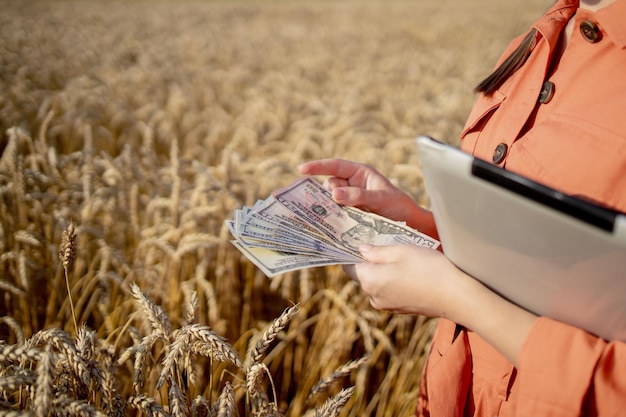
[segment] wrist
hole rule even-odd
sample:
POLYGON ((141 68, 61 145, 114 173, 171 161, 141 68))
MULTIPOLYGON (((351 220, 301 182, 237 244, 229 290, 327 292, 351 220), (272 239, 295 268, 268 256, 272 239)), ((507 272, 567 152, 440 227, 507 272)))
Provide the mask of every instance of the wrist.
POLYGON ((537 316, 516 305, 492 291, 476 280, 466 275, 467 279, 460 284, 458 289, 459 297, 458 308, 453 311, 454 316, 451 320, 473 331, 496 349, 513 364, 516 364, 523 344, 531 330, 537 316))

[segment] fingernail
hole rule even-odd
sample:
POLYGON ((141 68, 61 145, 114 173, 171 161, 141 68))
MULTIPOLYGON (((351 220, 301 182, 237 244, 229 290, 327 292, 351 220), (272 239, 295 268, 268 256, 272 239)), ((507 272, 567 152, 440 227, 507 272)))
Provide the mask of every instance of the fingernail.
POLYGON ((339 189, 335 189, 333 192, 333 196, 335 200, 342 200, 346 197, 346 193, 345 190, 339 189))

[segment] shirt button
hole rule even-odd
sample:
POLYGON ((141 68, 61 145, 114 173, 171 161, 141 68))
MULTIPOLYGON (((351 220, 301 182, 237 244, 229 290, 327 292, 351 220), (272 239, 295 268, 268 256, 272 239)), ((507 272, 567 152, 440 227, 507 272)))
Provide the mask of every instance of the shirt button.
POLYGON ((602 37, 602 34, 597 24, 589 20, 584 20, 580 25, 580 30, 582 35, 585 40, 591 43, 595 43, 600 41, 602 37))
POLYGON ((546 81, 543 85, 541 92, 539 96, 539 102, 543 104, 546 104, 550 102, 554 94, 555 90, 555 85, 554 83, 550 81, 546 81))
POLYGON ((492 158, 493 163, 496 164, 500 164, 505 158, 507 153, 508 147, 509 146, 505 143, 502 143, 498 144, 494 151, 492 158))

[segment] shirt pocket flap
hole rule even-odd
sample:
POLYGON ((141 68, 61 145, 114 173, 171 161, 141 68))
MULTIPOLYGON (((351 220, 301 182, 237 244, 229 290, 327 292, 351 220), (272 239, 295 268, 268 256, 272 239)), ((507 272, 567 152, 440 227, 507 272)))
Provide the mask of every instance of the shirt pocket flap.
POLYGON ((501 91, 497 90, 492 94, 487 96, 485 95, 481 95, 472 110, 468 118, 465 126, 461 134, 461 138, 471 131, 483 125, 488 120, 491 115, 502 103, 506 97, 501 91))

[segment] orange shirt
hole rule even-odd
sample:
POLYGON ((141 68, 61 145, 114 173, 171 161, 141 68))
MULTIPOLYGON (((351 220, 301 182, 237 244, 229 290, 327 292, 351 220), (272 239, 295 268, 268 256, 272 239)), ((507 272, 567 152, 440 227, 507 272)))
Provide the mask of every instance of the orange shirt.
MULTIPOLYGON (((593 200, 626 212, 626 0, 619 0, 596 12, 577 10, 578 0, 559 0, 533 25, 538 31, 536 44, 526 63, 491 96, 480 95, 462 134, 462 148, 479 157, 565 192, 593 200), (568 46, 557 63, 551 58, 560 46, 559 38, 570 18, 576 19, 568 46)), ((443 319, 439 323, 425 368, 417 414, 436 417, 467 416, 611 416, 626 415, 626 343, 604 341, 577 328, 540 316, 524 345, 516 368, 477 335, 443 319)), ((503 53, 504 58, 520 43, 521 36, 503 53)))

